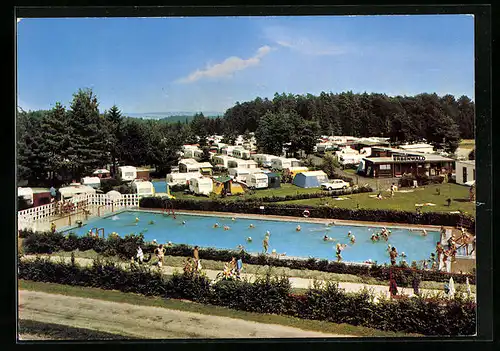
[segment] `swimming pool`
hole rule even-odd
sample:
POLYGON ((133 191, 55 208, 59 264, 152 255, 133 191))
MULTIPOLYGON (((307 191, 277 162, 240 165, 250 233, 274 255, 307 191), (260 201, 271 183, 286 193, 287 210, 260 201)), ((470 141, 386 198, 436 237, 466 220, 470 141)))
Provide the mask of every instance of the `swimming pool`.
POLYGON ((197 215, 177 214, 176 218, 158 213, 142 211, 125 211, 109 217, 92 220, 83 227, 69 230, 79 235, 85 235, 92 227, 104 228, 106 235, 116 231, 121 237, 127 234, 143 232, 146 241, 156 240, 160 243, 171 242, 175 244, 184 244, 223 249, 236 249, 241 243, 247 252, 256 253, 262 252, 262 241, 266 232, 270 230, 269 253, 274 249, 279 253, 284 253, 288 256, 306 257, 335 260, 335 246, 337 242, 348 244, 342 255, 344 261, 355 262, 363 262, 370 259, 379 263, 389 263, 390 259, 386 250, 388 243, 396 247, 399 253, 405 252, 407 261, 428 259, 441 235, 436 231, 428 231, 428 236, 422 236, 421 232, 392 228, 392 234, 387 242, 383 240, 373 243, 370 238, 373 231, 380 231, 379 227, 349 226, 340 225, 330 226, 323 224, 300 222, 302 231, 296 232, 297 221, 287 221, 247 219, 236 218, 234 222, 230 217, 219 216, 215 217, 197 215), (356 244, 350 244, 347 235, 350 230, 356 237, 356 244), (323 238, 325 234, 337 240, 333 242, 324 242, 323 238), (252 237, 252 243, 246 243, 246 237, 252 237), (230 230, 224 230, 223 225, 228 225, 230 230), (219 228, 212 228, 217 221, 219 228), (252 223, 256 228, 248 228, 252 223), (140 221, 135 223, 136 216, 140 221), (148 223, 154 220, 154 224, 148 223))

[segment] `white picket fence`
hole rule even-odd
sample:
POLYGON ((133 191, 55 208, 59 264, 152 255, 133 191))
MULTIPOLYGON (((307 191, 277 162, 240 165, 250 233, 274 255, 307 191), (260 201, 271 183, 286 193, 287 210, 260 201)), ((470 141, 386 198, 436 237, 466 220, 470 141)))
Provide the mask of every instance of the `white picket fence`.
MULTIPOLYGON (((93 205, 102 206, 106 209, 118 210, 124 208, 133 208, 139 206, 139 194, 121 194, 121 198, 110 197, 106 194, 83 194, 72 197, 70 200, 74 205, 71 211, 64 214, 71 215, 78 213, 87 205, 93 205)), ((57 202, 45 205, 39 206, 20 211, 18 211, 18 229, 26 229, 33 228, 34 223, 39 220, 52 218, 58 214, 58 207, 57 202)))

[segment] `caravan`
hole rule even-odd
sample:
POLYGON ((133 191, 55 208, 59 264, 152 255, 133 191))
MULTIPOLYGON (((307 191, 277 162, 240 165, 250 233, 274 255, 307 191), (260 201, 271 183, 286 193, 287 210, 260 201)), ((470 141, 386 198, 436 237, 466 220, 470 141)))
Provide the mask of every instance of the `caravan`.
POLYGON ((34 197, 32 188, 28 187, 26 188, 18 187, 18 198, 21 198, 26 201, 27 205, 32 206, 34 202, 34 197))
POLYGON ((133 188, 134 193, 138 194, 140 197, 145 196, 153 196, 155 193, 154 187, 152 183, 148 181, 138 180, 134 180, 131 184, 132 190, 133 188))
POLYGON ((246 182, 248 177, 252 174, 252 171, 250 169, 246 168, 230 168, 228 171, 229 175, 234 179, 241 182, 246 182))
POLYGON ((204 195, 208 196, 213 190, 213 182, 211 178, 207 178, 203 177, 205 178, 193 178, 189 179, 189 191, 197 195, 204 195))
POLYGON ((271 160, 272 162, 272 168, 279 170, 282 170, 286 168, 294 167, 298 167, 300 166, 300 162, 298 159, 294 158, 288 158, 276 157, 271 160))
POLYGON ((81 184, 89 186, 95 189, 101 188, 100 187, 101 183, 99 177, 85 177, 81 179, 81 184))
POLYGON ((137 171, 136 167, 130 166, 122 166, 118 168, 119 172, 118 173, 118 178, 123 181, 132 181, 136 179, 137 177, 137 171))
POLYGON ((177 185, 185 185, 190 178, 200 178, 202 177, 201 173, 197 172, 192 172, 190 173, 171 173, 166 175, 166 182, 170 185, 172 186, 177 185))
POLYGON ((263 173, 253 173, 247 177, 247 185, 251 188, 260 189, 267 188, 269 179, 267 174, 263 173))

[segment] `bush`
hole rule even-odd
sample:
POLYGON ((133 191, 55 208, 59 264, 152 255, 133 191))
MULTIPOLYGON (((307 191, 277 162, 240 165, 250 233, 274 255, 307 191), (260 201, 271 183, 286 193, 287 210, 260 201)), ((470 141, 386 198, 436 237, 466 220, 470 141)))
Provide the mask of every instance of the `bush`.
POLYGON ((160 272, 147 267, 131 264, 130 269, 124 269, 111 262, 95 260, 92 267, 80 267, 80 265, 37 258, 33 260, 20 260, 19 265, 19 278, 29 280, 81 286, 90 286, 104 289, 138 293, 148 296, 163 296, 167 298, 179 298, 251 312, 289 315, 305 319, 319 320, 365 326, 379 329, 431 335, 473 335, 476 330, 476 304, 459 296, 452 300, 432 299, 418 297, 393 300, 382 299, 376 304, 372 297, 366 290, 356 293, 345 293, 336 283, 328 282, 323 286, 315 284, 303 295, 292 294, 289 280, 285 277, 273 277, 269 273, 253 282, 233 280, 224 280, 211 284, 203 274, 182 274, 176 273, 168 280, 160 272))
POLYGON ((123 184, 123 182, 114 178, 103 178, 102 180, 101 178, 100 189, 105 193, 106 193, 112 190, 116 187, 118 187, 123 184))

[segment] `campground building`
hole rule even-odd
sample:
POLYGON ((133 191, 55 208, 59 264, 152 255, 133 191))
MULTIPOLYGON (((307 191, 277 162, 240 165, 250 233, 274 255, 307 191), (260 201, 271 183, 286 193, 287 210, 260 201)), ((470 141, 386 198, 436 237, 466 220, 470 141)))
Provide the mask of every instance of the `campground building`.
POLYGON ((384 178, 400 177, 405 174, 434 176, 439 175, 452 174, 455 160, 434 154, 427 154, 400 149, 385 147, 372 147, 371 153, 370 157, 364 157, 361 161, 358 168, 358 172, 368 177, 376 177, 384 178))

